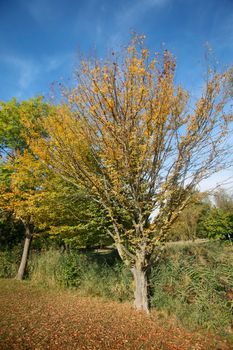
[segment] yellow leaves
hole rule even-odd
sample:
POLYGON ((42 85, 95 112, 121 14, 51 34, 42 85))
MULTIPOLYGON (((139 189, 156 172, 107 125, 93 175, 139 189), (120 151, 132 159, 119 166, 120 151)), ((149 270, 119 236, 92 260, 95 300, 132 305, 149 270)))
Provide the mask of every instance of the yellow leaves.
POLYGON ((107 97, 106 102, 110 109, 113 109, 114 107, 114 101, 112 99, 108 98, 107 97))
MULTIPOLYGON (((221 89, 221 78, 217 76, 207 84, 205 93, 196 105, 191 115, 187 113, 189 94, 183 89, 174 85, 174 75, 176 64, 174 57, 166 49, 162 54, 154 56, 150 60, 150 52, 144 45, 144 37, 136 36, 117 61, 114 55, 112 60, 100 61, 93 59, 82 62, 82 67, 77 73, 77 84, 68 97, 69 105, 62 105, 41 122, 41 127, 44 131, 44 135, 36 135, 32 148, 34 153, 65 180, 77 187, 83 186, 99 201, 112 210, 124 210, 124 218, 118 222, 119 228, 126 216, 129 227, 125 228, 130 243, 139 245, 141 237, 133 238, 135 231, 131 223, 141 215, 148 219, 149 211, 153 209, 157 200, 157 210, 163 210, 157 224, 162 224, 167 216, 173 217, 169 206, 171 198, 175 206, 177 202, 174 191, 180 183, 184 183, 193 165, 189 163, 193 150, 197 159, 203 147, 195 148, 201 138, 205 141, 208 136, 207 129, 212 131, 217 120, 216 114, 222 111, 225 102, 220 99, 215 104, 215 99, 221 89), (215 117, 211 115, 213 102, 215 117)), ((145 227, 143 239, 148 238, 153 233, 151 228, 145 227)), ((199 169, 201 162, 200 157, 193 170, 199 169)), ((28 200, 33 193, 28 190, 28 200)), ((208 152, 203 155, 203 159, 208 152)))
POLYGON ((108 87, 106 83, 104 82, 102 82, 98 84, 95 82, 93 82, 92 85, 92 91, 96 94, 104 95, 108 93, 108 87))
POLYGON ((144 60, 143 58, 132 57, 132 58, 129 62, 129 68, 128 68, 130 73, 136 76, 142 76, 146 74, 146 72, 144 60))
POLYGON ((98 94, 100 91, 100 89, 96 83, 97 82, 92 82, 91 85, 92 91, 96 94, 98 94))
POLYGON ((149 49, 142 49, 141 53, 143 58, 147 58, 149 55, 149 49))
POLYGON ((93 67, 95 68, 90 69, 90 74, 93 76, 95 76, 99 74, 101 70, 102 69, 98 66, 93 67))
POLYGON ((156 69, 155 68, 156 60, 154 59, 150 62, 149 67, 149 69, 152 70, 156 69))
POLYGON ((49 177, 47 168, 26 149, 23 153, 16 153, 15 159, 10 163, 8 163, 8 167, 11 171, 9 178, 9 186, 1 189, 1 205, 7 210, 13 212, 15 216, 22 219, 30 217, 35 221, 40 205, 41 195, 46 186, 46 182, 49 177))
POLYGON ((139 75, 137 76, 144 75, 145 73, 145 69, 143 67, 139 67, 136 65, 131 65, 129 68, 129 72, 134 75, 139 75))

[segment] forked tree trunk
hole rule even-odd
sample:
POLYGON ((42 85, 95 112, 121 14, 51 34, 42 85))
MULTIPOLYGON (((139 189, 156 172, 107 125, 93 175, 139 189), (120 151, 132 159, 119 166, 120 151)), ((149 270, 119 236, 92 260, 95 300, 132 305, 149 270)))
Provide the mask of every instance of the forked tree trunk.
POLYGON ((24 244, 23 252, 19 268, 17 274, 15 278, 18 280, 23 280, 25 273, 28 259, 30 247, 32 239, 32 235, 29 227, 26 227, 26 236, 24 244))
POLYGON ((131 270, 132 273, 134 278, 134 289, 135 287, 134 294, 134 306, 136 310, 141 310, 147 312, 145 313, 149 313, 148 292, 148 281, 147 272, 140 266, 134 266, 131 270))

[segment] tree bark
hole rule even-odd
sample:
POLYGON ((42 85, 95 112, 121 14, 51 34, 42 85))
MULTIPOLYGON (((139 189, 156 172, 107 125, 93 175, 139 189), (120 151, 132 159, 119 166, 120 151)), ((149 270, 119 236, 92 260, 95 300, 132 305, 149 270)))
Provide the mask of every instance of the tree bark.
POLYGON ((132 274, 133 274, 135 286, 133 287, 135 288, 134 295, 134 306, 136 310, 141 310, 147 312, 145 313, 149 313, 148 291, 148 279, 146 270, 141 267, 136 265, 132 268, 131 269, 132 274))
POLYGON ((30 247, 32 239, 32 235, 29 227, 26 227, 26 235, 24 245, 23 252, 19 268, 17 274, 15 278, 18 280, 23 280, 25 273, 28 259, 30 247))

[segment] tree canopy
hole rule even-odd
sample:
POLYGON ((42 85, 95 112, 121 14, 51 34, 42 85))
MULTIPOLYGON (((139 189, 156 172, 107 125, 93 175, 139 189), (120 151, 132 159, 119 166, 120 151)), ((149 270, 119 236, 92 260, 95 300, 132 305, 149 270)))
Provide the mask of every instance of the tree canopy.
POLYGON ((78 189, 83 188, 89 196, 104 208, 111 223, 111 228, 105 229, 114 240, 121 258, 131 269, 135 279, 135 306, 140 309, 148 310, 146 273, 156 248, 166 237, 170 228, 190 201, 196 186, 201 180, 227 166, 230 162, 227 146, 229 126, 232 117, 227 108, 229 95, 225 88, 229 72, 219 73, 210 71, 202 93, 194 106, 190 105, 189 93, 180 86, 176 86, 174 79, 176 64, 174 57, 166 50, 161 54, 152 55, 145 46, 143 37, 135 36, 128 47, 119 54, 113 53, 111 58, 104 61, 92 57, 82 61, 76 72, 75 87, 65 91, 64 102, 46 118, 41 118, 36 125, 27 125, 32 133, 41 128, 45 131, 45 135, 38 134, 32 145, 33 152, 57 174, 63 179, 78 189))

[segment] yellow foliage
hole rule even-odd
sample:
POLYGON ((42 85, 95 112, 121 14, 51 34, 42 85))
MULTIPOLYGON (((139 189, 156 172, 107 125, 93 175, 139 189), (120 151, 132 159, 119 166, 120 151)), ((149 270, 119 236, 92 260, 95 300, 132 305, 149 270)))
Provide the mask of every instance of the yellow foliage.
POLYGON ((214 74, 208 82, 204 92, 198 101, 193 112, 189 112, 189 93, 180 86, 175 86, 174 79, 176 63, 171 53, 165 50, 162 54, 156 54, 151 57, 149 50, 144 45, 144 37, 135 36, 119 62, 114 58, 103 63, 96 60, 84 61, 77 73, 77 84, 68 97, 69 105, 62 105, 46 119, 41 120, 41 127, 47 132, 47 137, 34 136, 33 151, 59 175, 76 186, 84 186, 96 200, 100 202, 108 211, 113 224, 113 236, 119 244, 122 238, 126 246, 130 245, 130 251, 135 252, 145 246, 146 251, 150 252, 160 239, 164 238, 169 228, 187 203, 192 188, 203 178, 220 164, 223 153, 219 142, 225 134, 220 126, 226 123, 226 118, 222 117, 226 103, 223 91, 226 75, 214 74), (154 211, 158 212, 152 225, 149 218, 154 211))

